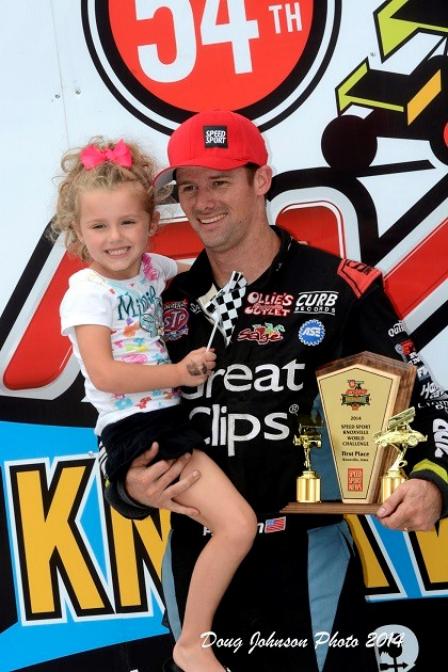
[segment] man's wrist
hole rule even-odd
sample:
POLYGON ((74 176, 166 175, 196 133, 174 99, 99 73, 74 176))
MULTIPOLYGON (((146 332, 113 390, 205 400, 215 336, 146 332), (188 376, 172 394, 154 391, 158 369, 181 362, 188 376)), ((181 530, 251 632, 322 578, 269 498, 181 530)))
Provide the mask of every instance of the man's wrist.
POLYGON ((116 487, 117 485, 117 492, 122 500, 127 504, 131 505, 144 510, 151 509, 151 508, 144 505, 131 497, 128 493, 123 482, 121 480, 117 480, 116 487))
POLYGON ((418 479, 423 480, 430 482, 437 487, 441 495, 441 508, 440 519, 444 518, 448 516, 448 489, 444 480, 440 478, 437 474, 430 470, 422 470, 413 471, 408 478, 414 479, 418 479))

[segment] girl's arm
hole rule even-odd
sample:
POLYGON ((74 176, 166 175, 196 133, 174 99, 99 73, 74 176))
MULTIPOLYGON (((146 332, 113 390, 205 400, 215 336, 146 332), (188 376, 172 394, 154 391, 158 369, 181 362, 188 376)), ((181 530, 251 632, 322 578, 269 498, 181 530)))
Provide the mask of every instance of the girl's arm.
POLYGON ((114 360, 112 353, 110 334, 110 329, 100 325, 80 325, 75 328, 78 345, 83 363, 94 386, 99 390, 115 394, 121 394, 141 392, 162 388, 169 388, 181 386, 190 386, 194 387, 204 382, 215 365, 216 355, 211 351, 206 351, 205 347, 192 351, 182 360, 176 364, 150 365, 127 363, 114 360))

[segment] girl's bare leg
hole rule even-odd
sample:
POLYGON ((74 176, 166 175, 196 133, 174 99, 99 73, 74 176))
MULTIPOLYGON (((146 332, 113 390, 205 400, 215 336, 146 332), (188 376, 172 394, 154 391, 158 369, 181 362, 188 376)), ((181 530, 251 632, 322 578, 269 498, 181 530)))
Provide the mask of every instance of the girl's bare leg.
POLYGON ((202 648, 201 634, 211 630, 213 618, 218 605, 239 565, 252 546, 257 528, 256 516, 249 505, 218 466, 202 451, 196 450, 181 475, 186 475, 195 469, 201 471, 201 478, 179 498, 179 502, 196 508, 201 512, 195 519, 212 531, 212 536, 197 559, 190 583, 181 635, 174 648, 173 656, 176 663, 186 672, 223 672, 224 668, 217 660, 211 648, 202 648))

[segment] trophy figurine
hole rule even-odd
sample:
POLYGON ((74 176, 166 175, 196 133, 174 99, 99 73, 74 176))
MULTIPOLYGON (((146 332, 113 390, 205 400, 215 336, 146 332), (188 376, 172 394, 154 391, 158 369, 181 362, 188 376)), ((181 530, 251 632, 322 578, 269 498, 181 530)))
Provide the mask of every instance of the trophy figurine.
POLYGON ((416 446, 420 442, 426 441, 428 437, 411 428, 410 424, 413 420, 415 416, 415 408, 411 407, 389 418, 386 429, 375 434, 374 441, 380 448, 384 449, 390 446, 394 448, 398 453, 395 459, 381 479, 381 502, 384 502, 407 477, 404 471, 407 461, 404 459, 408 448, 416 446))
POLYGON ((305 461, 304 463, 305 469, 297 479, 296 494, 297 501, 301 503, 313 503, 320 502, 320 479, 317 473, 312 469, 311 460, 311 448, 321 448, 321 442, 320 427, 313 425, 299 425, 299 434, 293 438, 294 445, 303 447, 305 455, 305 461))

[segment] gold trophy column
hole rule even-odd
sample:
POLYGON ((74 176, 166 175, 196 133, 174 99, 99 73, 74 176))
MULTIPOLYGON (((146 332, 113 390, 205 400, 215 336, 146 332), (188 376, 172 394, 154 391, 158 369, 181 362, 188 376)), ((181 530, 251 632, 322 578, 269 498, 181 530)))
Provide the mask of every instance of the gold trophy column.
POLYGON ((305 461, 304 463, 305 469, 297 479, 296 490, 296 498, 299 503, 313 503, 320 502, 320 479, 318 475, 312 468, 310 456, 312 448, 321 448, 321 438, 319 428, 315 426, 305 426, 299 425, 299 435, 294 437, 294 445, 303 447, 305 454, 305 461))

